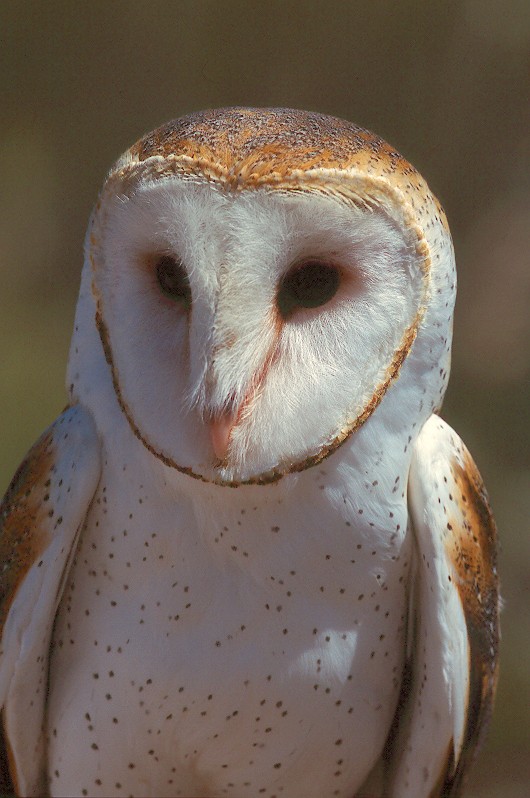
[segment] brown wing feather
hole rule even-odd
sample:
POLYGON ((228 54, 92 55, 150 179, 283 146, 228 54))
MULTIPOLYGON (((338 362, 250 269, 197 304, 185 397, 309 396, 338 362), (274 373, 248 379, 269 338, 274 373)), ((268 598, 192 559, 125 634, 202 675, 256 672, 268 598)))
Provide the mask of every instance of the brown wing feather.
MULTIPOLYGON (((8 488, 0 506, 0 561, 2 565, 2 576, 0 582, 0 640, 6 618, 15 595, 28 571, 45 547, 49 539, 48 529, 42 522, 45 516, 53 516, 53 510, 46 508, 49 497, 48 489, 54 461, 53 432, 50 428, 34 445, 16 472, 8 488)), ((0 796, 16 795, 13 770, 10 766, 9 750, 4 736, 3 712, 0 727, 0 796)))
POLYGON ((415 566, 411 580, 409 659, 395 721, 385 753, 388 777, 384 795, 393 798, 455 798, 460 795, 466 775, 491 715, 498 673, 499 601, 496 562, 496 529, 482 480, 468 451, 454 431, 434 414, 425 424, 415 444, 409 477, 409 501, 412 533, 415 541, 415 566))
POLYGON ((77 538, 96 487, 100 472, 100 451, 96 428, 89 413, 79 405, 65 410, 32 448, 16 473, 0 506, 0 710, 0 795, 19 794, 40 795, 45 779, 43 721, 45 713, 48 657, 52 627, 66 572, 75 548, 77 538))
POLYGON ((0 726, 0 795, 3 798, 9 798, 16 795, 15 789, 10 772, 8 747, 4 737, 3 728, 3 717, 0 726))
POLYGON ((499 598, 497 568, 497 539, 496 526, 490 508, 486 491, 478 470, 469 452, 464 448, 462 455, 463 464, 455 458, 452 464, 452 472, 458 492, 454 499, 458 509, 449 525, 452 534, 446 538, 446 549, 457 576, 456 583, 464 610, 470 648, 470 682, 467 715, 462 753, 454 769, 454 762, 448 767, 441 790, 437 795, 454 797, 459 794, 466 773, 488 725, 492 710, 498 676, 499 618, 499 598))
POLYGON ((14 476, 0 506, 0 561, 2 565, 2 575, 0 583, 0 637, 13 599, 28 570, 45 547, 49 539, 48 527, 42 523, 46 515, 53 515, 53 510, 48 508, 50 479, 54 460, 53 432, 50 428, 32 448, 14 476))

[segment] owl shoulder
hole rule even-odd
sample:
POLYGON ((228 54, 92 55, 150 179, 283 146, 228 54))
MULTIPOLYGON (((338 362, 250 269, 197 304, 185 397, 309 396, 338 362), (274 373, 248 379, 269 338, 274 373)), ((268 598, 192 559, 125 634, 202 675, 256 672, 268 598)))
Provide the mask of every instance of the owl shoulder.
POLYGON ((46 551, 60 540, 62 546, 72 542, 79 522, 84 515, 95 490, 99 473, 99 445, 95 426, 89 413, 77 404, 66 409, 35 443, 14 475, 0 506, 0 566, 2 570, 0 593, 0 629, 3 628, 10 605, 29 571, 46 551))

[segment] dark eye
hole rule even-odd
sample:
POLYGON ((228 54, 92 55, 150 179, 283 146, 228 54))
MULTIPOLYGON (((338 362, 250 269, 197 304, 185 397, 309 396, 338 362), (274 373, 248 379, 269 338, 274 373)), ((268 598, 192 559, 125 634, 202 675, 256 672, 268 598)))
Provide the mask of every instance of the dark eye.
POLYGON ((163 255, 157 259, 155 267, 157 280, 162 293, 169 298, 183 302, 188 308, 191 303, 191 291, 188 276, 181 262, 175 257, 168 255, 163 255))
POLYGON ((289 315, 295 308, 315 308, 326 304, 336 293, 340 284, 340 274, 338 268, 332 264, 317 260, 309 260, 295 267, 285 275, 280 284, 278 295, 278 306, 281 313, 284 317, 289 315))

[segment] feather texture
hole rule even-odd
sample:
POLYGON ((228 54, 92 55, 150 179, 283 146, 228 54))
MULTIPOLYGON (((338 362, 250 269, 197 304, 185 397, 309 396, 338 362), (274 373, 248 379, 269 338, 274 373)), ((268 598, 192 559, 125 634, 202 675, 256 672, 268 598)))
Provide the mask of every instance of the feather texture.
POLYGON ((3 566, 1 603, 0 704, 3 708, 4 735, 8 744, 10 775, 19 795, 41 795, 47 782, 43 725, 46 707, 49 651, 55 615, 81 528, 99 477, 99 448, 93 423, 88 413, 78 406, 65 411, 33 447, 15 476, 2 503, 0 543, 3 566))
POLYGON ((496 564, 496 531, 481 478, 469 453, 453 430, 434 415, 424 426, 415 447, 409 482, 409 499, 416 544, 415 587, 411 609, 413 635, 407 700, 402 708, 403 713, 394 747, 394 772, 389 794, 398 798, 459 795, 466 772, 487 726, 493 703, 498 672, 499 606, 496 564))
POLYGON ((86 795, 228 796, 234 798, 350 798, 354 795, 417 798, 456 795, 491 707, 496 676, 497 612, 494 529, 477 471, 454 433, 435 417, 447 386, 456 284, 454 254, 445 214, 418 172, 380 138, 350 123, 313 113, 278 109, 224 109, 175 120, 141 139, 111 169, 91 218, 67 377, 71 406, 36 444, 7 494, 3 508, 0 691, 8 768, 19 794, 86 795))

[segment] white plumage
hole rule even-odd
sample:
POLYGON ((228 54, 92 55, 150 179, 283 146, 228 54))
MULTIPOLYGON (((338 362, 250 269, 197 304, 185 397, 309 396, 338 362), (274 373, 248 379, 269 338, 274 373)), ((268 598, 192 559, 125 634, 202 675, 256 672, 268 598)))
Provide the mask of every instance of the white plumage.
POLYGON ((0 672, 10 779, 22 795, 141 795, 251 798, 456 795, 493 698, 496 672, 497 616, 494 527, 477 471, 455 434, 435 416, 447 384, 455 284, 453 251, 445 217, 420 176, 382 140, 341 120, 295 111, 230 109, 194 115, 166 125, 131 148, 110 173, 90 223, 68 375, 71 407, 33 449, 5 499, 3 634, 0 672))

